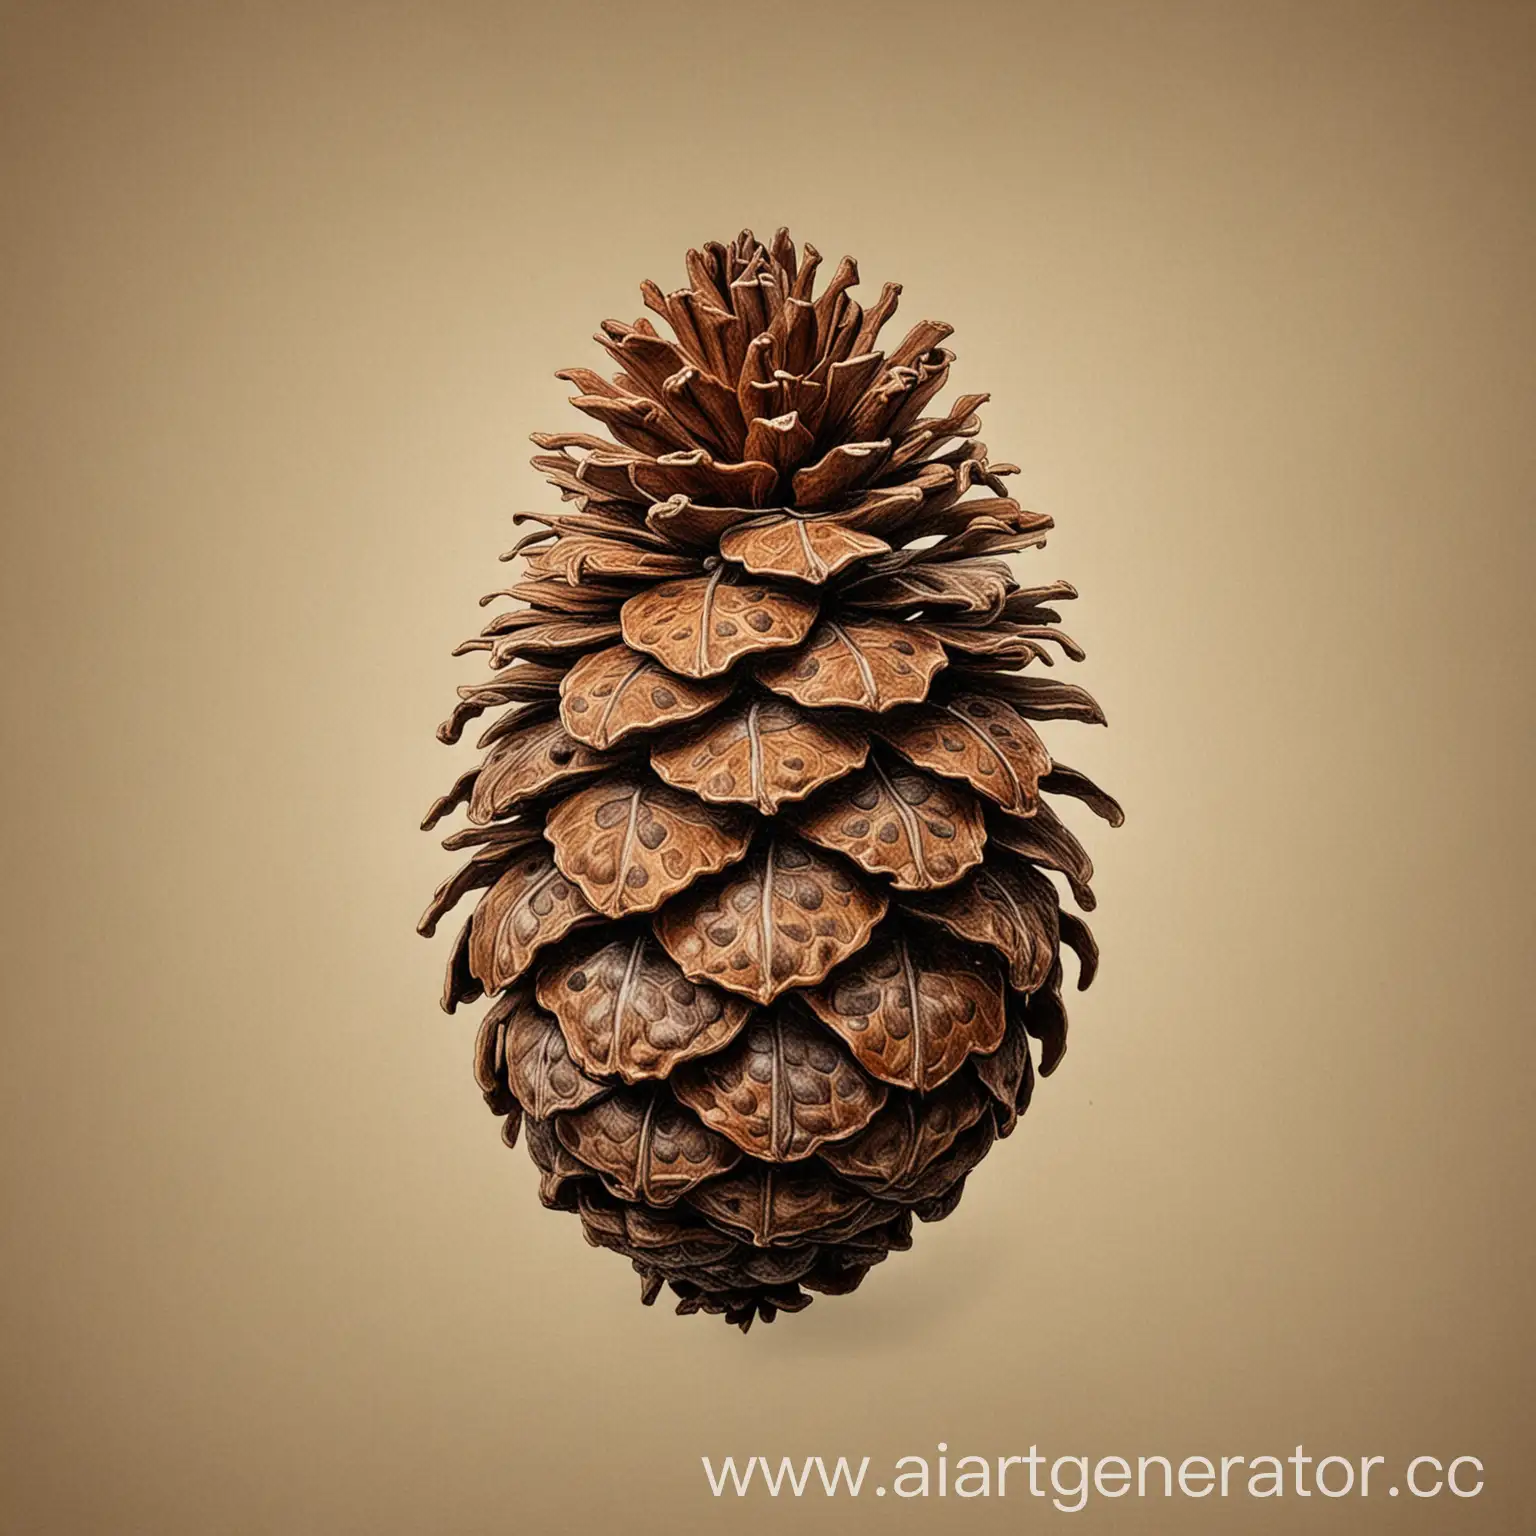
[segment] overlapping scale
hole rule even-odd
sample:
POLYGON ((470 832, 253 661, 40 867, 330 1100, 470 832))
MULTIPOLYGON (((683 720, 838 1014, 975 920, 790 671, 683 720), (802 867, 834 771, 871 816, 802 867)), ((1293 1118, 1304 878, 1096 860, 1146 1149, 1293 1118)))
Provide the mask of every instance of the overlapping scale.
POLYGON ((724 579, 729 567, 722 566, 709 576, 660 584, 628 600, 620 612, 624 639, 631 648, 652 655, 671 671, 685 678, 704 679, 724 674, 743 657, 800 645, 816 619, 817 605, 814 599, 791 589, 754 583, 733 584, 724 579))
POLYGON ((911 1189, 918 1178, 988 1111, 988 1096, 975 1075, 963 1073, 921 1100, 910 1094, 892 1095, 889 1102, 859 1134, 827 1148, 822 1158, 843 1177, 877 1195, 901 1194, 911 1189))
POLYGON ((504 1026, 500 1055, 509 1092, 530 1116, 544 1121, 562 1111, 576 1111, 609 1092, 605 1084, 586 1075, 572 1058, 557 1021, 534 1004, 529 987, 520 986, 499 999, 492 1012, 504 1026))
POLYGON ((599 915, 572 881, 560 871, 547 844, 519 853, 479 903, 471 920, 468 953, 469 970, 488 992, 500 991, 522 977, 538 952, 581 924, 597 921, 599 915))
POLYGON ((500 738, 482 764, 469 804, 468 815, 472 822, 483 824, 504 815, 523 802, 589 778, 611 766, 607 758, 570 735, 558 717, 534 721, 500 738))
POLYGON ((988 822, 988 834, 991 842, 1039 866, 1060 872, 1068 882, 1075 901, 1085 911, 1093 910, 1097 901, 1091 889, 1093 865, 1083 845, 1059 818, 1046 800, 1042 799, 1033 815, 1026 819, 997 814, 988 822))
POLYGON ((678 891, 742 858, 753 834, 749 818, 740 811, 708 805, 636 769, 611 775, 563 800, 547 817, 544 832, 553 849, 555 862, 579 887, 594 909, 611 919, 654 910, 678 891))
POLYGON ((651 749, 651 765, 666 782, 712 803, 751 805, 766 816, 861 767, 868 756, 868 740, 783 699, 748 695, 713 713, 696 727, 679 732, 651 749))
POLYGON ((941 643, 904 624, 880 618, 845 617, 820 621, 804 645, 785 656, 774 656, 755 665, 756 676, 763 685, 815 710, 841 708, 877 713, 925 700, 933 677, 947 662, 941 643))
POLYGON ((1049 756, 1034 729, 1007 703, 973 691, 910 710, 893 720, 876 724, 872 729, 911 762, 942 775, 962 779, 1007 811, 1020 816, 1031 815, 1038 802, 1039 781, 1051 768, 1049 756))
POLYGON ((731 1176, 702 1185, 689 1196, 689 1203, 713 1224, 746 1239, 755 1247, 779 1246, 806 1240, 837 1241, 882 1223, 896 1214, 897 1206, 877 1200, 816 1166, 753 1164, 731 1176))
POLYGON ((655 931, 666 950, 691 979, 708 981, 764 1004, 790 989, 817 985, 839 963, 859 950, 887 908, 888 899, 844 862, 773 826, 760 837, 749 856, 718 878, 690 889, 669 902, 655 918, 655 931))
POLYGON ((887 876, 896 890, 921 891, 949 886, 983 858, 987 834, 979 802, 967 789, 916 768, 893 755, 875 753, 865 769, 836 784, 833 791, 792 812, 789 819, 806 838, 849 857, 870 875, 887 876))
POLYGON ((719 554, 754 574, 821 584, 860 559, 890 551, 885 540, 849 528, 829 518, 813 519, 780 514, 731 526, 719 538, 719 554))
POLYGON ((706 1128, 662 1084, 617 1089, 578 1110, 558 1116, 555 1130, 562 1146, 586 1166, 598 1172, 606 1186, 621 1199, 656 1206, 668 1206, 736 1165, 741 1152, 724 1138, 706 1128))
POLYGON ((1059 937, 1059 909, 1056 892, 1047 878, 1030 865, 1004 852, 996 852, 963 880, 942 890, 919 893, 904 899, 906 908, 931 919, 959 938, 995 949, 1007 964, 1010 985, 1019 992, 1031 992, 1043 985, 1057 953, 1059 937))
POLYGON ((958 1071, 970 1054, 994 1052, 1002 1042, 1006 1024, 1003 978, 997 963, 950 939, 915 927, 910 921, 895 921, 821 987, 805 994, 810 1007, 843 1038, 861 1065, 874 1076, 894 1086, 928 1093, 958 1071))
POLYGON ((674 1080, 674 1093, 709 1125, 747 1153, 778 1164, 808 1157, 826 1144, 856 1134, 879 1112, 887 1097, 884 1086, 870 1079, 853 1061, 843 1046, 802 1010, 784 1005, 759 1012, 726 1051, 682 1069, 674 1080))
POLYGON ((731 693, 731 680, 722 677, 703 681, 676 676, 650 656, 621 644, 586 656, 566 674, 560 684, 560 712, 562 724, 574 739, 600 751, 610 750, 633 735, 692 720, 719 705, 731 693))
POLYGON ((690 981, 656 941, 647 924, 616 937, 603 930, 567 945, 557 960, 539 970, 537 1000, 556 1017, 575 1058, 588 1073, 631 1083, 666 1077, 685 1061, 724 1049, 738 1033, 752 1010, 748 1001, 704 983, 690 981))

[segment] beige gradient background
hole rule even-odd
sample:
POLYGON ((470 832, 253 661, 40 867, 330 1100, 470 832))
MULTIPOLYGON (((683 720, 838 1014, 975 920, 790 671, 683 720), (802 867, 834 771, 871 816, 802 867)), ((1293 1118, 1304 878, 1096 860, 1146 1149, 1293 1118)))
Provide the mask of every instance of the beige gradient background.
POLYGON ((702 1531, 1515 1532, 1532 1521, 1532 897, 1533 106, 1536 12, 1529 4, 516 4, 448 4, 11 4, 0 10, 6 686, 0 1531, 33 1535, 702 1531), (554 368, 597 361, 595 322, 639 313, 638 280, 678 281, 686 245, 778 224, 907 287, 903 313, 955 323, 959 388, 992 390, 985 436, 1060 529, 1030 569, 1080 586, 1074 625, 1112 729, 1052 726, 1051 743, 1125 798, 1124 831, 1087 830, 1100 865, 1102 981, 1075 1006, 1068 1059, 947 1221, 845 1298, 752 1334, 640 1307, 630 1269, 537 1206, 531 1164, 504 1151, 468 1075, 473 1020, 436 1011, 443 949, 410 929, 449 858, 413 826, 460 762, 431 733, 479 658, 453 661, 521 506, 549 506, 525 434, 576 422, 554 368), (1070 1520, 1033 1501, 713 1503, 698 1457, 778 1453, 927 1454, 969 1454, 1349 1454, 1481 1456, 1481 1500, 1099 1502, 1070 1520))

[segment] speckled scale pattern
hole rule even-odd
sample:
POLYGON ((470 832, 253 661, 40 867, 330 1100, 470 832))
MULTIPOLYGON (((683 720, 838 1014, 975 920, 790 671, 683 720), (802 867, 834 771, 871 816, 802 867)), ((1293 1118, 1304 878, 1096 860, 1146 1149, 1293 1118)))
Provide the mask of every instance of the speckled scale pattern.
POLYGON ((598 1172, 606 1186, 623 1200, 663 1206, 671 1204, 710 1178, 728 1171, 741 1159, 738 1149, 690 1115, 663 1086, 649 1085, 639 1088, 619 1088, 577 1111, 559 1116, 556 1123, 560 1143, 583 1163, 598 1172))
POLYGON ((867 874, 887 877, 898 891, 927 891, 949 886, 983 859, 987 835, 979 801, 969 790, 916 768, 893 755, 875 754, 863 771, 842 781, 802 810, 791 813, 790 820, 804 836, 851 859, 867 874))
POLYGON ((645 925, 616 939, 601 931, 571 946, 538 973, 537 994, 540 1005, 555 1015, 577 1061, 591 1074, 630 1083, 667 1077, 682 1061, 723 1050, 739 1032, 752 1010, 747 1000, 686 977, 645 925))
POLYGON ((651 657, 621 644, 583 656, 560 682, 561 720, 571 737, 604 751, 634 736, 691 720, 719 705, 731 693, 731 681, 722 678, 705 681, 676 677, 651 657))
POLYGON ((692 889, 665 907, 655 920, 658 938, 684 972, 766 1004, 792 988, 814 985, 861 947, 887 907, 887 897, 846 864, 784 831, 770 830, 760 837, 751 855, 716 880, 692 889))
POLYGON ((725 673, 741 658, 800 645, 816 619, 816 600, 803 592, 757 584, 731 584, 724 566, 708 577, 666 583, 628 599, 621 610, 624 643, 657 659, 672 672, 689 679, 705 679, 725 673))
POLYGON ((974 1073, 959 1074, 922 1101, 912 1095, 894 1095, 862 1132, 827 1149, 824 1158, 840 1175, 878 1195, 899 1190, 911 1185, 968 1130, 988 1113, 987 1095, 974 1073))
POLYGON ((788 655, 758 662, 755 676, 765 686, 811 709, 847 708, 878 713, 926 699, 933 676, 947 663, 943 645, 916 629, 884 618, 826 618, 812 631, 806 645, 788 655))
POLYGON ((657 909, 672 895, 740 858, 751 840, 751 822, 742 812, 708 805, 639 770, 610 776, 562 801, 546 818, 545 831, 558 867, 576 883, 589 903, 604 916, 616 918, 657 909))
POLYGON ((709 1127, 720 1132, 745 1152, 773 1163, 805 1159, 826 1145, 859 1133, 884 1106, 888 1090, 859 1068, 840 1042, 799 1009, 786 1005, 759 1011, 730 1048, 680 1071, 674 1081, 674 1093, 709 1127))
POLYGON ((651 747, 651 763, 656 772, 669 783, 712 803, 745 804, 769 816, 861 766, 868 756, 868 740, 781 698, 746 695, 710 715, 705 721, 651 747))
POLYGON ((824 1022, 844 1039, 862 1067, 886 1083, 927 1093, 940 1085, 962 1066, 972 1052, 986 1054, 1000 1047, 1006 1024, 1003 978, 999 964, 909 921, 893 923, 821 987, 807 994, 807 1001, 824 1022))
POLYGON ((548 846, 541 845, 511 857, 499 878, 476 908, 470 929, 469 968, 488 993, 497 991, 523 977, 539 951, 581 924, 596 920, 598 915, 575 884, 559 870, 548 846))
POLYGON ((609 1092, 604 1082, 588 1077, 574 1061, 556 1020, 533 1004, 524 986, 507 995, 513 1002, 507 1013, 503 1048, 507 1088, 530 1115, 543 1120, 562 1111, 576 1110, 609 1092))

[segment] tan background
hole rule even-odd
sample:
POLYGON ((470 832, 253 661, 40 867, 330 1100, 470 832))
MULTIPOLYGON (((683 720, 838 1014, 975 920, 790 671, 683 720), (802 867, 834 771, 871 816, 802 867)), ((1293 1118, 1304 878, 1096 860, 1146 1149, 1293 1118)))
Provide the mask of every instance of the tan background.
POLYGON ((0 1524, 7 1533, 397 1533, 523 1530, 998 1531, 1061 1520, 1036 1503, 714 1504, 699 1455, 910 1452, 1065 1453, 1481 1455, 1483 1499, 1090 1504, 1080 1531, 1517 1532, 1532 1515, 1532 658, 1534 9, 1505 4, 828 4, 10 5, 3 10, 5 678, 4 1364, 0 1524), (502 1150, 467 1072, 473 1021, 436 1012, 443 949, 409 932, 448 859, 413 823, 457 768, 431 732, 479 660, 452 661, 521 506, 548 505, 525 434, 576 423, 554 368, 597 361, 595 322, 639 313, 638 280, 679 281, 685 245, 779 224, 906 286, 905 313, 955 322, 959 388, 993 390, 986 437, 1060 529, 1030 569, 1079 584, 1075 624, 1112 729, 1054 726, 1051 741, 1124 796, 1128 827, 1090 838, 1101 867, 1102 982, 1075 1007, 1071 1052, 1017 1135, 986 1162, 960 1211, 849 1297, 751 1335, 637 1306, 635 1276, 536 1204, 532 1166, 502 1150))

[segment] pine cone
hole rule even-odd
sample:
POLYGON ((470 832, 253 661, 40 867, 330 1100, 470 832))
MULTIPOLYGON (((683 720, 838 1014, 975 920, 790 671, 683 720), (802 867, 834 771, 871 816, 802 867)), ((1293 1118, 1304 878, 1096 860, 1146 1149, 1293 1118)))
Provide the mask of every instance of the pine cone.
POLYGON ((1091 861, 1041 793, 1075 797, 1116 825, 1120 807, 1079 772, 1052 762, 1032 720, 1103 721, 1088 693, 1020 670, 1082 652, 1056 626, 1067 583, 1021 587, 1002 557, 1042 545, 1051 519, 1022 509, 976 435, 982 395, 962 395, 945 415, 922 415, 948 379, 947 324, 919 322, 888 355, 875 348, 900 292, 890 283, 867 311, 849 295, 858 271, 846 257, 816 296, 817 253, 779 233, 767 248, 749 234, 687 254, 688 288, 641 291, 677 340, 647 322, 604 322, 597 339, 622 369, 612 380, 573 367, 574 404, 612 434, 536 434, 536 464, 575 509, 544 519, 504 559, 524 554, 526 579, 492 596, 519 601, 459 649, 488 651, 493 680, 467 688, 439 736, 450 743, 483 711, 508 705, 479 738, 486 757, 431 808, 426 827, 465 804, 470 825, 444 845, 474 851, 423 916, 425 934, 469 891, 486 890, 454 945, 442 1006, 493 996, 476 1044, 476 1077, 511 1146, 525 1125, 545 1205, 578 1213, 588 1239, 632 1260, 648 1304, 669 1284, 682 1312, 713 1311, 742 1326, 856 1287, 873 1264, 910 1245, 912 1216, 932 1222, 954 1210, 969 1172, 1026 1108, 1034 1080, 1030 1038, 1048 1075, 1066 1047, 1060 946, 1075 950, 1084 987, 1097 960, 1088 927, 1060 907, 1051 869, 1089 911, 1091 861))

